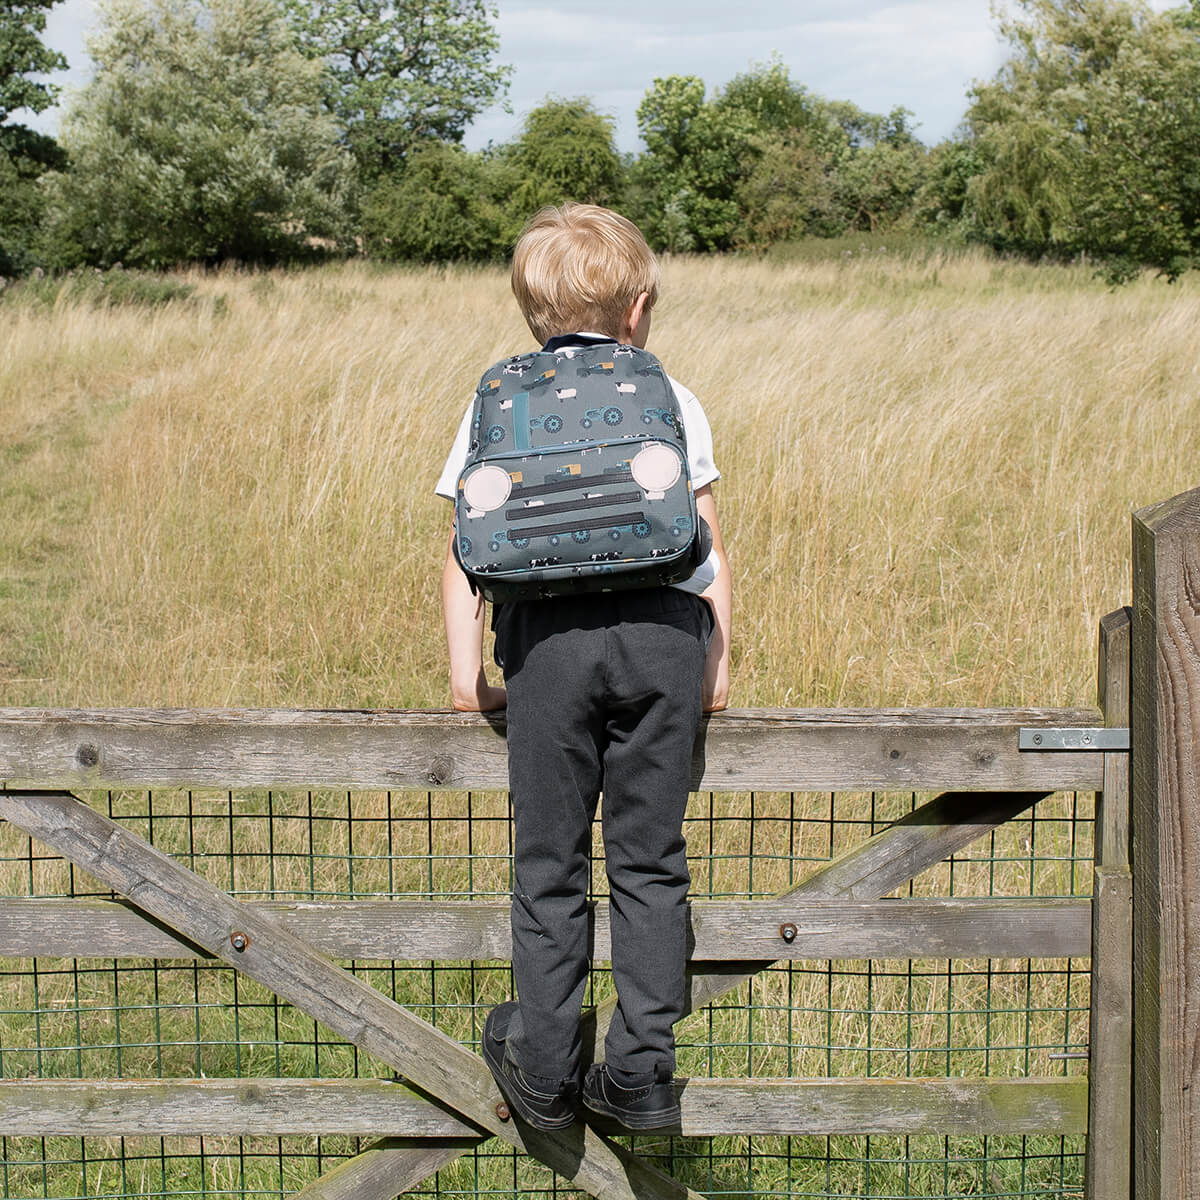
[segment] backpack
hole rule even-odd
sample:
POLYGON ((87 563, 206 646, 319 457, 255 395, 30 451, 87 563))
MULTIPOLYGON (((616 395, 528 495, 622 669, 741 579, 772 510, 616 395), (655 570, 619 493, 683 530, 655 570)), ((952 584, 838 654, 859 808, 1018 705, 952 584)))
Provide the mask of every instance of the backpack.
POLYGON ((706 555, 690 476, 681 411, 662 366, 654 355, 632 346, 605 342, 524 354, 500 361, 482 375, 474 403, 468 459, 458 478, 455 502, 455 553, 473 588, 492 601, 506 601, 663 585, 688 579, 706 555))

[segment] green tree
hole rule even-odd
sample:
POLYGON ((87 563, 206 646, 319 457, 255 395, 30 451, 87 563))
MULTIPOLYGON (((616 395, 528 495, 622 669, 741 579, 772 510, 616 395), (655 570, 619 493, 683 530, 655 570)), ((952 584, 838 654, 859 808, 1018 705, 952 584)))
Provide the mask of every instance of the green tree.
POLYGON ((841 231, 841 222, 837 215, 828 155, 819 149, 808 130, 787 130, 766 135, 757 144, 757 156, 749 172, 739 185, 737 195, 742 225, 740 242, 748 248, 765 249, 775 243, 798 239, 803 236, 826 236, 841 231))
POLYGON ((899 108, 884 116, 864 113, 850 105, 841 105, 845 118, 841 126, 847 139, 834 158, 834 191, 848 228, 875 231, 905 223, 912 218, 917 196, 927 176, 928 154, 924 146, 917 140, 908 123, 911 113, 899 108))
POLYGON ((313 239, 345 239, 350 163, 331 119, 321 110, 321 68, 300 54, 274 0, 107 0, 102 29, 90 46, 96 73, 66 117, 62 138, 71 158, 71 169, 47 176, 50 246, 59 264, 77 261, 158 266, 188 261, 277 261, 311 253, 313 239))
POLYGON ((972 179, 982 171, 982 165, 977 147, 972 139, 964 135, 955 137, 938 144, 929 153, 925 177, 914 201, 914 215, 919 223, 934 230, 952 232, 959 236, 972 236, 973 224, 968 204, 968 193, 972 179))
POLYGON ((18 109, 39 113, 53 105, 59 89, 51 83, 30 76, 47 74, 67 66, 64 56, 47 48, 42 41, 47 13, 57 0, 11 0, 0 11, 0 275, 25 270, 33 263, 31 247, 42 215, 42 200, 36 181, 47 169, 62 165, 63 157, 54 140, 10 119, 18 109))
POLYGON ((522 221, 544 204, 560 204, 568 200, 612 206, 618 203, 623 187, 624 166, 614 143, 613 120, 597 111, 587 98, 571 99, 550 99, 527 115, 520 136, 504 150, 517 180, 510 204, 514 213, 522 221))
POLYGON ((792 80, 788 69, 781 59, 775 58, 735 77, 723 88, 714 101, 716 108, 740 113, 750 120, 757 131, 766 134, 821 133, 826 123, 823 101, 801 84, 792 80))
POLYGON ((413 146, 428 139, 459 142, 468 123, 498 98, 506 88, 511 68, 493 63, 500 42, 492 22, 497 12, 486 0, 285 0, 286 11, 306 53, 326 64, 326 100, 364 172, 374 177, 396 168, 413 146))
POLYGON ((431 262, 499 260, 506 255, 518 231, 505 205, 513 189, 512 173, 501 158, 469 153, 457 145, 432 141, 412 150, 402 170, 377 180, 363 204, 362 224, 365 250, 372 257, 392 261, 431 262))
POLYGON ((926 172, 926 151, 911 130, 908 111, 898 108, 886 115, 869 113, 848 102, 829 102, 791 79, 787 67, 777 59, 738 76, 710 99, 701 80, 691 75, 655 80, 638 110, 639 128, 647 149, 632 173, 638 208, 654 244, 673 249, 765 248, 774 242, 808 235, 830 236, 851 228, 876 229, 909 220, 926 172))
POLYGON ((46 74, 66 67, 66 60, 60 53, 48 49, 41 40, 45 29, 46 15, 58 0, 9 0, 0 11, 0 125, 6 125, 15 109, 27 109, 35 113, 42 112, 54 103, 58 90, 53 84, 29 76, 46 74))
POLYGON ((653 244, 672 249, 724 250, 735 244, 742 228, 736 191, 755 153, 753 120, 737 108, 723 108, 706 99, 704 82, 695 76, 672 76, 654 80, 637 111, 639 130, 648 150, 636 167, 636 185, 644 210, 638 214, 653 244))
POLYGON ((976 88, 967 118, 983 168, 968 186, 968 205, 984 236, 997 246, 1060 256, 1086 253, 1107 262, 1114 278, 1124 277, 1146 264, 1174 278, 1195 258, 1200 247, 1200 46, 1195 9, 1154 14, 1139 0, 1022 0, 1020 15, 1001 26, 1013 55, 995 79, 976 88))

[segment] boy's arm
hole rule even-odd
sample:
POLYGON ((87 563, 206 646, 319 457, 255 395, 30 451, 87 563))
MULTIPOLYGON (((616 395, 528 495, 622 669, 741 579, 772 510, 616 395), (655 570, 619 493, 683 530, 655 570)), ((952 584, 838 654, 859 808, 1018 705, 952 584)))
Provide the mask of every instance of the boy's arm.
POLYGON ((732 578, 719 526, 715 502, 710 484, 697 490, 696 503, 699 516, 706 521, 711 531, 713 549, 719 560, 719 573, 702 595, 712 608, 715 620, 715 627, 706 662, 703 689, 704 712, 723 710, 728 704, 730 684, 729 668, 732 613, 732 578))
POLYGON ((454 709, 460 711, 490 711, 506 706, 506 689, 488 685, 482 662, 485 602, 481 596, 472 593, 469 583, 454 555, 452 530, 443 572, 441 587, 446 635, 449 654, 451 703, 454 709))

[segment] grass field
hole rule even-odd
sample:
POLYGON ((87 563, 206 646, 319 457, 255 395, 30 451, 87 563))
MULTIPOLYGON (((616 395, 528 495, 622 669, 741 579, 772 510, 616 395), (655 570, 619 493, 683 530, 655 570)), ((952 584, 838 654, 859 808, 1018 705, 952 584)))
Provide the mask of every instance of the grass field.
MULTIPOLYGON (((1033 267, 932 250, 895 254, 870 245, 783 261, 671 259, 649 347, 706 403, 724 477, 715 487, 735 578, 734 699, 738 706, 1092 704, 1097 619, 1129 599, 1129 511, 1194 485, 1200 438, 1194 335, 1200 313, 1197 279, 1109 291, 1084 268, 1033 267)), ((6 295, 0 315, 0 705, 445 706, 447 696, 437 592, 449 508, 431 493, 446 447, 481 368, 529 343, 500 271, 382 271, 355 264, 299 273, 187 275, 191 296, 152 307, 6 295)), ((1083 1069, 1048 1058, 1086 1045, 1086 963, 820 963, 775 971, 680 1027, 680 1069, 694 1074, 1040 1074, 1083 1069)), ((227 888, 286 896, 505 894, 507 812, 495 798, 475 798, 469 854, 462 797, 155 795, 109 797, 121 818, 180 855, 227 888)), ((0 1075, 376 1074, 381 1070, 219 966, 41 962, 14 966, 0 1020, 0 1075)), ((1078 1172, 1079 1140, 888 1138, 662 1140, 669 1168, 712 1196, 1060 1195, 1078 1172)), ((311 1177, 323 1151, 309 1139, 234 1142, 136 1139, 88 1146, 89 1177, 77 1141, 32 1145, 8 1139, 4 1195, 277 1195, 277 1180, 311 1177)), ((767 895, 919 801, 911 795, 761 796, 695 799, 688 832, 697 895, 767 895)), ((921 877, 921 894, 1076 894, 1089 888, 1090 799, 1065 796, 1008 827, 974 859, 921 877)), ((508 991, 508 969, 495 964, 359 967, 374 982, 466 1042, 476 1037, 481 1010, 508 991)), ((441 1175, 437 1195, 553 1191, 548 1175, 489 1152, 441 1175)), ((57 863, 36 862, 23 839, 0 829, 0 892, 60 894, 88 887, 57 863)), ((325 1138, 325 1164, 353 1147, 325 1138)))
MULTIPOLYGON (((734 703, 741 705, 1091 703, 1096 620, 1129 598, 1128 512, 1194 485, 1200 441, 1194 336, 1200 309, 1196 280, 1108 291, 1085 270, 1003 264, 978 256, 863 254, 822 262, 671 260, 650 346, 706 403, 724 476, 715 488, 735 574, 734 703)), ((447 698, 436 591, 448 509, 430 490, 481 364, 530 344, 499 271, 383 271, 352 265, 301 273, 196 275, 194 297, 154 308, 7 303, 0 311, 0 435, 4 521, 0 586, 0 701, 11 704, 443 706, 447 698)))

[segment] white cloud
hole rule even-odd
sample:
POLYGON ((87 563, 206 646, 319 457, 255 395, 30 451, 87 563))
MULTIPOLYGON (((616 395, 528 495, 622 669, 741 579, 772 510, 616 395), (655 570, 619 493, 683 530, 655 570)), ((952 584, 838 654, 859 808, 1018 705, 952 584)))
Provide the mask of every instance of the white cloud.
POLYGON ((713 89, 735 76, 778 53, 797 82, 830 99, 848 99, 871 111, 887 111, 900 104, 913 110, 925 140, 935 141, 949 135, 965 111, 971 80, 991 75, 1003 59, 1003 49, 996 36, 988 0, 845 0, 841 3, 787 3, 746 0, 733 6, 722 0, 663 0, 650 4, 627 0, 609 0, 603 9, 500 0, 501 58, 514 66, 510 116, 493 110, 480 119, 468 135, 469 146, 514 136, 522 115, 549 95, 589 95, 600 109, 618 119, 618 143, 628 151, 637 148, 636 106, 655 77, 676 73, 699 75, 713 89))
MULTIPOLYGON (((604 0, 604 4, 548 3, 543 0, 499 0, 500 60, 514 65, 509 114, 498 107, 482 115, 468 133, 467 144, 473 148, 515 137, 523 115, 549 95, 590 97, 599 109, 616 119, 618 143, 625 150, 637 149, 636 107, 656 76, 694 73, 713 88, 778 53, 797 82, 830 99, 847 99, 870 111, 883 112, 901 104, 914 112, 921 137, 932 143, 950 135, 965 111, 971 82, 992 76, 1005 57, 988 0, 721 0, 604 0)), ((67 55, 70 71, 54 80, 69 87, 83 86, 90 72, 83 39, 96 20, 94 0, 65 0, 49 11, 46 41, 67 55)), ((35 120, 40 129, 56 130, 59 115, 54 110, 35 120)), ((1157 11, 1174 6, 1181 0, 1149 0, 1157 11)))

